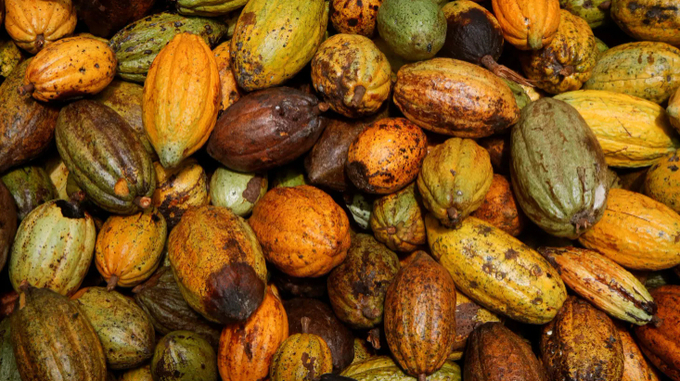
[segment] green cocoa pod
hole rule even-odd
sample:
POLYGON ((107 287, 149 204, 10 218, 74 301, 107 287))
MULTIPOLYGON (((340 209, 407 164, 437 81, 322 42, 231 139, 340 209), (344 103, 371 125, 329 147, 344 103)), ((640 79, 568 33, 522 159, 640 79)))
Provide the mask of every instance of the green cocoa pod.
POLYGON ((609 46, 600 39, 596 37, 595 36, 596 44, 597 48, 600 53, 603 53, 609 49, 609 46))
POLYGON ((609 13, 609 8, 612 0, 560 0, 560 7, 579 17, 583 18, 591 28, 595 28, 599 26, 608 24, 611 20, 609 13))
POLYGON ((489 153, 472 139, 452 138, 432 149, 425 159, 417 180, 417 185, 425 206, 445 227, 456 227, 471 213, 481 205, 491 185, 493 174, 489 153))
POLYGON ((22 381, 18 371, 11 340, 11 331, 9 319, 4 319, 0 324, 0 380, 7 381, 22 381))
POLYGON ((273 174, 273 177, 270 184, 270 188, 283 187, 293 187, 301 185, 309 185, 309 182, 305 176, 304 167, 297 161, 276 169, 273 174))
POLYGON ((609 188, 607 169, 603 152, 594 134, 575 108, 564 102, 550 98, 542 98, 526 107, 522 112, 520 121, 513 127, 511 141, 511 171, 512 183, 518 203, 529 218, 540 227, 551 235, 574 239, 600 220, 604 212, 609 188))
POLYGON ((233 171, 224 167, 219 167, 212 175, 210 183, 210 198, 213 205, 229 208, 235 214, 242 217, 250 214, 256 202, 263 197, 268 188, 268 183, 266 175, 260 175, 252 173, 244 173, 233 171))
POLYGON ((177 0, 176 4, 177 10, 180 14, 192 16, 201 16, 212 17, 225 15, 244 6, 249 0, 177 0))
POLYGON ((384 301, 388 286, 400 268, 399 259, 396 254, 367 234, 357 234, 352 239, 352 244, 348 252, 347 258, 337 267, 330 274, 327 281, 328 294, 333 310, 339 319, 356 329, 367 329, 372 328, 382 322, 384 301))
POLYGON ((356 193, 352 195, 346 195, 345 199, 347 208, 350 212, 352 218, 360 228, 365 230, 369 228, 369 223, 373 207, 373 198, 367 195, 356 193))
POLYGON ((119 80, 115 80, 102 91, 94 96, 92 100, 96 101, 116 111, 129 125, 137 135, 142 143, 145 149, 153 159, 157 159, 157 154, 149 141, 143 126, 142 115, 143 86, 138 84, 119 80))
POLYGON ((521 86, 517 83, 513 81, 503 78, 501 78, 508 86, 511 89, 517 104, 520 110, 522 109, 531 102, 531 99, 521 86))
POLYGON ((400 191, 380 198, 374 202, 370 220, 370 226, 377 240, 383 243, 392 250, 411 253, 427 243, 425 227, 423 217, 423 208, 420 196, 415 190, 415 182, 400 191))
POLYGON ((92 325, 98 336, 105 353, 108 368, 116 370, 133 368, 140 365, 152 357, 155 344, 154 328, 145 312, 131 299, 115 291, 108 291, 103 287, 91 287, 80 290, 72 297, 92 325))
POLYGON ((19 220, 23 220, 33 209, 47 201, 57 198, 56 190, 49 177, 43 168, 36 166, 24 166, 12 170, 3 175, 1 179, 7 188, 11 193, 17 207, 18 215, 19 220))
POLYGON ((90 201, 106 211, 119 214, 132 214, 149 207, 156 184, 155 172, 151 158, 144 148, 137 135, 124 119, 109 107, 90 100, 82 100, 69 104, 60 111, 55 134, 57 148, 66 166, 78 185, 85 193, 90 201))
POLYGON ((143 18, 129 25, 114 35, 110 40, 109 44, 115 53, 118 62, 117 73, 121 78, 130 81, 143 83, 147 73, 153 61, 162 48, 176 35, 185 32, 191 33, 201 36, 211 47, 217 44, 223 36, 227 34, 228 26, 218 20, 207 18, 190 18, 179 15, 167 13, 160 13, 143 18))
POLYGON ((4 39, 0 41, 0 76, 7 77, 12 71, 18 65, 22 59, 22 54, 20 50, 16 45, 13 40, 9 39, 4 39))
POLYGON ((22 221, 17 231, 9 262, 9 275, 12 285, 17 292, 24 281, 35 287, 48 288, 63 295, 69 295, 75 292, 82 282, 91 264, 95 244, 96 232, 92 217, 75 204, 62 200, 52 200, 37 207, 22 221))
POLYGON ((447 21, 438 4, 431 0, 384 0, 378 11, 377 24, 380 36, 395 53, 407 60, 414 61, 432 58, 443 47, 446 37, 447 21))
POLYGON ((188 331, 174 331, 162 338, 156 347, 151 364, 151 370, 154 380, 159 381, 218 381, 217 361, 215 352, 208 342, 199 335, 188 331))

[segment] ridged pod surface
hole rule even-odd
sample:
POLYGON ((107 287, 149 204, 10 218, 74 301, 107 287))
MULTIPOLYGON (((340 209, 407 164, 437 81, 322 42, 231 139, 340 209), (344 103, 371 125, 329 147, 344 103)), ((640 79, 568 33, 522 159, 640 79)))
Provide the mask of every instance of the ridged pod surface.
POLYGON ((469 139, 451 138, 431 150, 426 157, 417 179, 417 186, 425 207, 444 225, 448 227, 458 226, 463 220, 481 205, 492 184, 493 172, 488 153, 473 140, 469 139))
POLYGON ((680 264, 680 216, 670 208, 661 203, 641 194, 622 189, 612 189, 603 218, 591 229, 579 238, 579 242, 586 247, 598 251, 624 267, 639 270, 659 270, 671 268, 680 264))
POLYGON ((47 201, 57 198, 56 190, 45 170, 41 167, 35 166, 23 166, 4 173, 0 178, 12 195, 16 206, 19 220, 20 221, 37 206, 47 201))
POLYGON ((455 308, 456 290, 453 280, 445 269, 424 252, 417 252, 415 258, 396 275, 387 291, 385 298, 384 325, 385 333, 390 350, 402 368, 409 374, 417 377, 422 380, 442 367, 451 351, 455 335, 455 308))
POLYGON ((228 41, 219 45, 213 49, 217 66, 219 73, 221 88, 221 92, 220 111, 224 111, 234 103, 240 99, 240 91, 234 75, 231 69, 232 67, 230 52, 231 43, 228 41))
POLYGON ((174 168, 165 168, 158 162, 153 163, 157 181, 157 186, 152 197, 152 205, 159 210, 161 214, 165 217, 168 227, 168 231, 178 224, 184 213, 190 208, 208 205, 210 201, 208 178, 204 170, 194 158, 189 158, 180 162, 180 165, 174 168))
POLYGON ((616 324, 617 329, 623 350, 624 360, 624 369, 621 381, 660 381, 659 373, 656 369, 644 356, 633 336, 623 324, 616 324))
POLYGON ((464 293, 484 307, 518 321, 531 324, 545 324, 554 318, 567 296, 565 287, 557 272, 541 255, 510 235, 488 223, 473 217, 466 218, 459 229, 453 230, 444 228, 433 216, 427 215, 425 220, 430 248, 434 257, 449 271, 457 287, 464 293))
POLYGON ((539 248, 539 252, 557 269, 564 282, 579 295, 610 315, 616 318, 638 325, 643 325, 650 322, 657 308, 651 296, 643 284, 632 274, 608 258, 592 250, 567 247, 565 248, 539 248))
POLYGON ((426 235, 423 217, 424 211, 420 197, 416 192, 414 182, 400 191, 380 198, 374 201, 369 223, 376 239, 392 250, 409 253, 426 244, 426 235))
POLYGON ((674 285, 666 285, 650 291, 658 306, 657 316, 660 322, 658 326, 651 324, 635 328, 635 334, 640 348, 649 360, 653 364, 670 378, 676 381, 680 380, 680 312, 677 307, 680 306, 680 286, 674 285))
POLYGON ((511 89, 503 80, 489 71, 471 63, 447 58, 435 58, 429 60, 406 65, 399 69, 395 86, 393 100, 406 117, 421 127, 437 133, 466 138, 477 138, 489 136, 505 129, 519 120, 519 109, 511 89))
POLYGON ((213 53, 201 37, 185 32, 174 37, 159 53, 150 68, 144 85, 143 116, 144 128, 164 167, 177 167, 181 161, 195 152, 207 141, 215 125, 221 100, 219 72, 213 53))
POLYGON ((554 320, 544 326, 540 344, 542 360, 551 379, 557 381, 605 381, 620 380, 622 376, 624 367, 623 348, 613 321, 603 312, 599 311, 587 302, 572 296, 566 302, 554 320), (583 331, 584 326, 588 328, 587 335, 583 331))
POLYGON ((100 342, 94 329, 77 305, 65 297, 47 289, 40 289, 29 287, 19 297, 16 310, 10 318, 11 336, 18 368, 22 381, 106 381, 106 367, 105 356, 100 342))
POLYGON ((267 272, 262 250, 253 231, 244 220, 225 208, 209 206, 190 209, 185 213, 180 222, 171 232, 168 241, 168 257, 182 294, 192 308, 196 310, 209 320, 226 324, 244 321, 257 309, 264 297, 267 272))
POLYGON ((322 0, 312 0, 301 3, 295 0, 250 0, 242 11, 232 39, 231 51, 233 70, 240 87, 247 91, 262 89, 279 85, 299 72, 312 58, 322 41, 327 28, 328 18, 328 3, 322 0))
POLYGON ((324 374, 332 372, 332 361, 330 349, 324 340, 320 337, 316 335, 305 333, 300 333, 289 336, 279 347, 272 360, 270 371, 270 377, 271 381, 296 381, 313 380, 324 374))
POLYGON ((76 9, 71 0, 4 0, 5 12, 5 29, 18 46, 32 54, 39 52, 44 47, 73 32, 76 26, 77 20, 76 9))
POLYGON ((494 174, 490 187, 482 203, 471 215, 488 222, 509 234, 516 237, 522 232, 526 224, 526 218, 516 201, 510 182, 506 177, 498 174, 494 174))
MULTIPOLYGON (((415 381, 415 378, 404 373, 391 357, 387 356, 374 356, 367 360, 351 365, 342 372, 341 375, 357 381, 415 381)), ((462 377, 460 368, 454 361, 446 361, 440 369, 427 377, 427 381, 461 381, 462 377)))
POLYGON ((313 84, 316 91, 322 95, 324 100, 328 102, 333 110, 347 117, 356 117, 368 115, 378 112, 384 101, 389 98, 391 87, 391 67, 386 57, 369 38, 363 36, 350 34, 337 34, 324 41, 319 47, 311 62, 313 84))
POLYGON ((248 0, 178 0, 176 4, 177 9, 180 14, 192 16, 201 16, 212 17, 225 15, 244 6, 248 0))
POLYGON ((680 49, 661 42, 640 41, 623 44, 610 48, 601 55, 590 79, 585 83, 584 88, 590 90, 603 90, 623 93, 649 100, 656 103, 661 103, 668 99, 680 84, 680 49))
POLYGON ((224 328, 221 335, 218 356, 218 368, 223 381, 240 381, 263 380, 268 376, 272 359, 277 349, 288 336, 288 321, 286 312, 274 286, 269 286, 262 304, 246 322, 230 325, 224 328))
POLYGON ((160 264, 167 234, 167 225, 162 215, 156 209, 147 209, 149 210, 128 216, 110 216, 102 226, 98 235, 95 247, 95 263, 98 270, 107 282, 110 289, 116 286, 125 287, 134 287, 149 278, 160 264))
POLYGON ((502 27, 505 39, 520 50, 537 50, 549 44, 552 40, 557 32, 560 21, 560 5, 558 0, 493 0, 492 4, 495 15, 502 27))
POLYGON ((555 99, 563 101, 574 107, 587 123, 595 135, 604 153, 607 164, 614 167, 632 168, 645 167, 654 164, 658 159, 680 147, 680 141, 665 115, 664 109, 653 102, 633 96, 609 91, 595 90, 582 90, 556 95, 555 99))
POLYGON ((597 139, 586 122, 573 107, 564 102, 550 98, 544 98, 530 104, 522 110, 522 119, 513 127, 512 137, 511 179, 517 200, 522 209, 531 220, 548 233, 560 237, 574 239, 600 220, 605 209, 609 185, 607 178, 605 158, 597 139))
POLYGON ((677 131, 680 131, 680 86, 678 89, 670 98, 668 102, 668 106, 666 110, 668 116, 671 124, 677 131))
POLYGON ((109 107, 90 100, 81 100, 64 107, 60 112, 55 133, 56 144, 60 155, 77 184, 96 205, 110 212, 120 214, 131 214, 147 207, 156 185, 156 178, 151 159, 138 137, 124 119, 109 107), (94 141, 98 144, 86 144, 94 141))
POLYGON ((38 53, 31 61, 27 69, 23 84, 25 85, 19 89, 21 93, 31 93, 34 99, 41 101, 61 100, 84 95, 96 94, 104 89, 113 79, 115 75, 117 62, 114 53, 107 44, 96 39, 76 36, 59 40, 49 45, 38 53))
POLYGON ((294 187, 281 187, 270 190, 256 205, 248 222, 257 236, 267 259, 282 271, 294 277, 317 277, 328 273, 345 259, 350 245, 349 221, 345 213, 328 194, 314 187, 303 185, 294 187))
POLYGON ((155 344, 155 337, 153 325, 146 314, 133 300, 114 291, 108 291, 102 287, 91 287, 82 289, 72 296, 73 303, 77 304, 82 312, 91 324, 98 336, 104 350, 109 369, 127 369, 136 367, 152 357, 155 344))
POLYGON ((186 331, 174 331, 163 337, 158 343, 155 349, 151 364, 151 370, 154 381, 218 381, 219 377, 217 368, 215 351, 204 338, 192 332, 186 331))
POLYGON ((665 156, 659 160, 648 170, 644 179, 644 194, 664 204, 674 210, 675 212, 680 213, 680 172, 678 172, 680 159, 680 152, 676 151, 665 156))
POLYGON ((465 381, 548 381, 544 368, 533 352, 530 343, 507 328, 501 323, 487 323, 474 330, 469 338, 466 352, 464 374, 465 381))
POLYGON ((680 28, 680 8, 676 2, 672 0, 613 0, 611 6, 611 17, 621 29, 636 40, 664 42, 676 46, 680 46, 680 36, 677 32, 680 28))
POLYGON ((48 288, 62 295, 69 295, 76 291, 85 277, 92 260, 96 234, 95 226, 92 217, 75 205, 63 200, 54 200, 38 206, 21 222, 15 238, 9 263, 9 276, 15 291, 20 291, 21 284, 25 281, 34 287, 48 288))

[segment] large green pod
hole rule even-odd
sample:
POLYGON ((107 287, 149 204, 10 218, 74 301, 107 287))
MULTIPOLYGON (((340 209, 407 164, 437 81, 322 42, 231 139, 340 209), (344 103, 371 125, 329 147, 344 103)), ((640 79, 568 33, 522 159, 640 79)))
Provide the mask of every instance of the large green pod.
POLYGON ((154 328, 148 316, 133 300, 115 291, 108 291, 103 287, 92 287, 82 289, 73 296, 74 301, 80 308, 96 331, 106 355, 108 369, 128 369, 139 366, 152 357, 155 344, 154 328))
POLYGON ((92 260, 95 243, 96 231, 92 217, 77 206, 64 200, 54 200, 43 204, 32 211, 21 223, 18 229, 12 249, 9 265, 9 274, 12 285, 17 292, 24 280, 33 287, 48 288, 63 295, 71 294, 76 291, 84 279, 92 260))
POLYGON ((249 1, 247 0, 177 0, 176 4, 177 10, 180 14, 194 16, 200 16, 213 17, 227 14, 232 11, 242 7, 249 1))
POLYGON ((66 298, 48 289, 28 287, 20 296, 16 309, 10 319, 11 337, 18 369, 23 381, 105 381, 107 376, 105 358, 101 344, 92 326, 77 305, 66 298))
POLYGON ((127 26, 112 37, 109 44, 115 53, 118 62, 117 73, 120 77, 126 80, 143 83, 147 73, 153 61, 162 48, 176 35, 186 32, 201 36, 212 48, 228 31, 227 25, 215 19, 195 17, 191 18, 169 13, 160 13, 146 17, 127 26))
POLYGON ((0 380, 7 381, 22 381, 18 371, 12 347, 10 322, 9 319, 4 319, 0 324, 0 380))
POLYGON ((322 0, 299 1, 295 0, 250 0, 241 13, 232 39, 230 52, 232 61, 232 69, 239 86, 247 91, 262 89, 279 85, 296 74, 309 63, 323 39, 327 28, 329 7, 329 3, 322 0))
POLYGON ((57 198, 57 192, 48 175, 43 168, 36 166, 23 166, 9 171, 3 175, 1 179, 14 198, 18 213, 19 220, 23 220, 31 211, 44 202, 57 198))
POLYGON ((174 331, 162 338, 156 347, 151 366, 151 370, 154 380, 161 381, 218 381, 217 361, 215 352, 208 342, 198 334, 187 331, 174 331))
POLYGON ((383 243, 390 249, 395 251, 411 253, 427 243, 423 215, 424 211, 420 197, 415 190, 415 184, 413 183, 402 190, 375 200, 370 218, 370 226, 377 240, 383 243))
POLYGON ((155 172, 151 158, 137 135, 123 118, 109 107, 90 100, 81 100, 64 107, 59 114, 55 135, 58 150, 65 164, 79 186, 93 203, 105 210, 118 214, 133 214, 149 206, 156 185, 155 172))
POLYGON ((603 215, 609 188, 607 177, 607 167, 603 152, 594 134, 575 108, 564 102, 550 98, 543 98, 523 108, 520 120, 512 129, 511 164, 512 183, 518 203, 529 218, 546 232, 555 236, 574 239, 599 220, 603 215))

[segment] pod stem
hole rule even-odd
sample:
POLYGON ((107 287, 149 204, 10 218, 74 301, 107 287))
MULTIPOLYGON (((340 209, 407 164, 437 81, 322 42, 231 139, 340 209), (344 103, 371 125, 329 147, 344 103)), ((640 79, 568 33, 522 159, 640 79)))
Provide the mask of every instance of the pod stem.
POLYGON ((318 107, 318 110, 323 113, 324 112, 328 111, 330 109, 330 105, 328 103, 324 102, 320 102, 317 107, 318 107))
POLYGON ((418 381, 427 381, 427 377, 426 374, 419 374, 418 377, 418 381))
POLYGON ((536 86, 533 83, 518 73, 507 67, 503 65, 498 64, 491 55, 486 55, 481 58, 480 62, 489 70, 493 72, 496 75, 502 78, 513 81, 525 86, 532 87, 532 88, 536 86))
POLYGON ((310 318, 305 316, 301 318, 302 332, 302 333, 307 334, 309 330, 309 325, 311 321, 311 319, 310 318))
POLYGON ((561 75, 562 75, 566 77, 571 75, 574 73, 575 69, 573 65, 569 65, 564 67, 557 73, 561 75))
POLYGON ((31 93, 35 90, 35 86, 33 83, 29 83, 19 87, 18 89, 18 93, 23 96, 24 95, 31 93))
POLYGON ((610 9, 611 5, 611 1, 609 0, 602 3, 598 6, 598 10, 599 9, 603 11, 606 11, 610 9))
POLYGON ((37 48, 39 51, 42 50, 43 47, 45 43, 45 39, 43 34, 38 34, 36 37, 36 44, 37 48))
POLYGON ((367 341, 371 344, 374 349, 379 350, 381 349, 380 331, 378 327, 371 329, 368 333, 367 341))
POLYGON ((146 209, 150 207, 151 203, 151 198, 145 196, 143 197, 139 197, 139 196, 134 199, 134 204, 138 206, 142 209, 146 209))
POLYGON ((116 286, 118 282, 119 278, 118 276, 114 274, 113 276, 112 274, 107 283, 107 289, 108 291, 112 291, 116 286))

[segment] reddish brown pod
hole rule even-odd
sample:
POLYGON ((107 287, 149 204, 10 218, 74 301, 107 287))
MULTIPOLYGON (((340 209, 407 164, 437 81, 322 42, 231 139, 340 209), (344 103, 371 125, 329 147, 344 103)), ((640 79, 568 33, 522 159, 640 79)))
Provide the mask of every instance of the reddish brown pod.
POLYGON ((384 320, 385 335, 391 351, 396 360, 406 373, 416 377, 421 381, 426 381, 426 377, 442 367, 453 347, 455 336, 456 290, 452 279, 447 270, 424 252, 418 252, 412 261, 397 274, 387 292, 385 301, 384 320))
POLYGON ((680 286, 674 285, 667 285, 655 289, 650 292, 657 305, 657 324, 652 323, 636 328, 635 333, 641 350, 654 365, 673 380, 680 381, 680 286))
POLYGON ((625 328, 623 324, 617 324, 617 330, 622 344, 624 359, 624 369, 621 381, 658 381, 660 380, 658 371, 653 367, 643 355, 638 345, 629 331, 625 328))
POLYGON ((385 118, 372 123, 361 133, 350 146, 346 168, 348 177, 357 188, 367 193, 380 194, 389 194, 398 191, 416 179, 424 158, 427 153, 427 141, 424 132, 415 124, 404 118, 385 118))
POLYGON ((479 208, 470 215, 483 220, 499 228, 512 236, 518 236, 522 231, 526 224, 526 218, 517 204, 512 189, 510 182, 502 175, 494 174, 490 189, 487 193, 484 200, 479 208))
POLYGON ((464 381, 545 381, 549 380, 542 365, 532 351, 530 343, 499 323, 486 323, 479 327, 470 335, 466 352, 464 372, 464 381))
POLYGON ((323 131, 324 121, 320 114, 328 108, 328 104, 320 104, 317 98, 302 91, 287 87, 277 87, 251 93, 243 97, 227 109, 218 120, 207 145, 207 152, 215 159, 230 169, 245 172, 256 172, 271 169, 291 162, 309 150, 315 143, 323 131))

